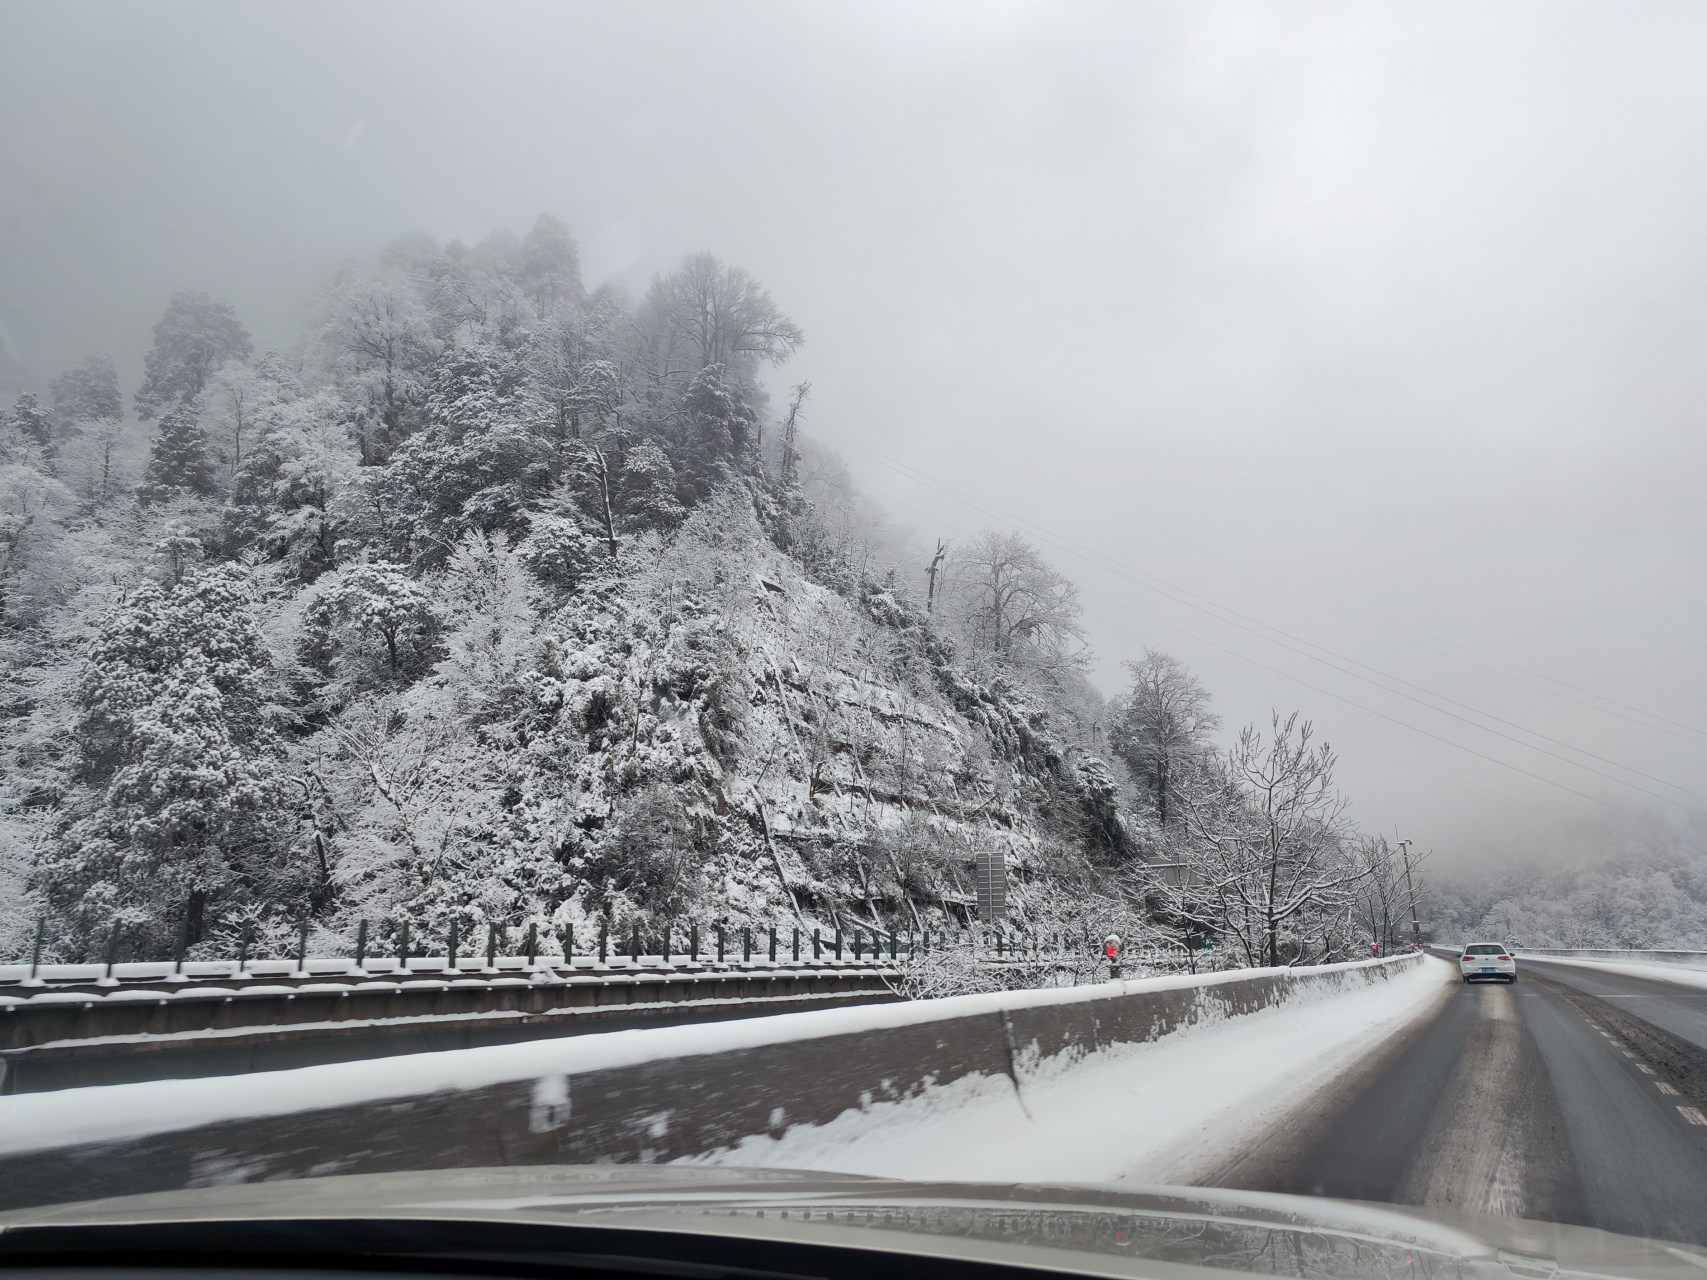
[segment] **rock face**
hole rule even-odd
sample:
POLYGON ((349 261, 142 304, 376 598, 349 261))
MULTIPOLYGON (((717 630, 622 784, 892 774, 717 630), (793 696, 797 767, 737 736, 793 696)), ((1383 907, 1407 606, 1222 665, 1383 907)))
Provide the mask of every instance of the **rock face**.
MULTIPOLYGON (((431 732, 462 747, 445 780, 490 775, 474 792, 490 809, 481 823, 457 822, 489 843, 479 866, 527 866, 534 911, 560 921, 593 917, 777 919, 953 926, 976 901, 975 866, 996 853, 1016 876, 1016 909, 1026 910, 1028 884, 1098 854, 1131 852, 1118 788, 1101 760, 1055 737, 1047 716, 1002 682, 977 683, 956 665, 942 638, 882 583, 860 582, 844 593, 821 583, 765 533, 750 496, 736 488, 700 506, 670 540, 638 547, 604 587, 584 587, 555 610, 514 609, 508 628, 485 616, 468 617, 449 638, 452 655, 400 710, 406 723, 397 736, 431 732), (492 672, 494 646, 511 655, 508 675, 492 672), (498 689, 502 712, 480 705, 498 689)), ((408 838, 399 818, 379 814, 386 841, 408 838)), ((486 549, 486 572, 502 579, 506 552, 486 549)), ((375 773, 352 767, 343 773, 360 781, 375 773)))

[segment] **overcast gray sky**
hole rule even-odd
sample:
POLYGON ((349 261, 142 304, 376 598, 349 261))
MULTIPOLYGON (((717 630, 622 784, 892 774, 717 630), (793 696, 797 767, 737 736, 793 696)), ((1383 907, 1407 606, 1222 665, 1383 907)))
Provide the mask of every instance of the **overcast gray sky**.
POLYGON ((1684 821, 1707 793, 1707 693, 1702 672, 1707 295, 1707 5, 1688 3, 885 4, 5 3, 0 8, 0 361, 14 392, 99 349, 113 352, 129 384, 170 290, 195 286, 232 299, 262 345, 290 343, 309 297, 338 264, 412 228, 467 240, 555 211, 581 239, 588 276, 638 286, 685 251, 707 248, 754 271, 807 333, 808 347, 779 377, 813 380, 810 430, 844 453, 861 483, 928 539, 1009 523, 1034 534, 1082 585, 1105 690, 1147 645, 1173 651, 1202 673, 1230 725, 1300 707, 1337 746, 1358 819, 1456 857, 1600 836, 1628 813, 1684 821), (1391 691, 1473 707, 1486 726, 1577 762, 1554 759, 1391 691), (1187 591, 1256 621, 1213 617, 1187 591))

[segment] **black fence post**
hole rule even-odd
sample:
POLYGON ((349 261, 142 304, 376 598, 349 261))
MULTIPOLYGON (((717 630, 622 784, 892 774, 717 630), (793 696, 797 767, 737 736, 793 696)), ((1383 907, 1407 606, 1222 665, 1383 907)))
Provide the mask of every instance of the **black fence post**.
POLYGON ((495 923, 489 922, 488 929, 486 969, 490 970, 495 968, 495 964, 497 951, 498 931, 495 923))
POLYGON ((820 929, 815 927, 812 932, 813 958, 816 961, 822 959, 822 946, 821 942, 820 929))
POLYGON ((40 959, 44 941, 46 920, 45 915, 38 917, 37 927, 34 938, 30 973, 29 977, 32 982, 36 980, 40 964, 40 959))
POLYGON ((799 927, 793 928, 792 951, 792 957, 793 961, 798 962, 801 957, 801 936, 799 927))
POLYGON ((530 922, 528 930, 526 947, 528 968, 532 969, 536 963, 537 953, 537 923, 530 922))
POLYGON ((699 927, 696 921, 690 923, 689 939, 690 955, 690 961, 697 964, 699 948, 699 927))
POLYGON ((459 933, 459 921, 453 916, 449 929, 448 942, 448 953, 447 970, 454 970, 458 967, 459 933))
POLYGON ((253 921, 246 920, 241 931, 239 944, 237 973, 240 977, 244 973, 253 929, 253 921))
MULTIPOLYGON (((109 981, 113 980, 113 972, 116 962, 120 941, 122 925, 116 922, 110 936, 106 954, 106 962, 105 979, 109 981)), ((241 963, 238 971, 241 972, 241 963)))
POLYGON ((364 967, 368 938, 368 920, 364 918, 359 921, 355 952, 355 965, 359 969, 364 967))
POLYGON ((180 923, 178 939, 175 951, 175 965, 174 972, 181 974, 188 943, 188 917, 187 912, 180 916, 180 923))
POLYGON ((637 920, 632 927, 631 948, 631 962, 637 965, 640 958, 641 946, 640 927, 637 920))
POLYGON ((574 945, 574 928, 572 923, 564 926, 563 941, 563 954, 566 967, 573 967, 574 945))
POLYGON ((838 926, 835 932, 834 949, 835 947, 835 957, 838 961, 842 959, 843 953, 843 941, 841 928, 838 926))
POLYGON ((299 941, 297 963, 297 972, 306 973, 306 964, 309 927, 309 921, 305 916, 299 927, 299 941))
POLYGON ((769 927, 769 959, 773 964, 777 958, 777 932, 775 926, 769 927))
POLYGON ((726 948, 725 927, 720 922, 717 926, 717 959, 719 963, 724 962, 726 948))
POLYGON ((407 920, 400 922, 399 935, 398 966, 400 971, 406 972, 408 968, 409 944, 409 928, 407 920))
POLYGON ((853 935, 853 948, 855 962, 863 961, 863 937, 862 930, 855 928, 853 935))
POLYGON ((601 921, 599 941, 599 948, 598 957, 600 966, 606 964, 607 958, 608 936, 609 928, 608 921, 601 921))
POLYGON ((895 930, 891 929, 889 934, 890 956, 891 961, 897 960, 897 935, 895 930))
POLYGON ((667 966, 671 964, 673 922, 667 920, 663 927, 662 944, 662 961, 667 966))
POLYGON ((751 932, 750 926, 743 926, 742 930, 743 950, 743 963, 750 962, 752 953, 751 932))

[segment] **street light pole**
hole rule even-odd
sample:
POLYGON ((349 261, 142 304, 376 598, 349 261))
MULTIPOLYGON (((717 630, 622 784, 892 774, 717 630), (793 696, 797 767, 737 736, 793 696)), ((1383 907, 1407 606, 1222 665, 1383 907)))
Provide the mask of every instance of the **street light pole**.
POLYGON ((1408 847, 1413 842, 1407 839, 1398 841, 1403 861, 1405 871, 1413 931, 1413 943, 1420 948, 1421 944, 1420 931, 1411 866, 1408 855, 1408 847))

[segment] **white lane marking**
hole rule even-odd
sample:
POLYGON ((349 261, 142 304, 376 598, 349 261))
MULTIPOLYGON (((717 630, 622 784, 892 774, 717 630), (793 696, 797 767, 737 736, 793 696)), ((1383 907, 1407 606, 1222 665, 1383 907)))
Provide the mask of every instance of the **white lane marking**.
POLYGON ((1647 1075, 1652 1075, 1656 1074, 1652 1068, 1642 1063, 1637 1063, 1636 1066, 1639 1071, 1647 1075))
POLYGON ((1680 1096, 1679 1091, 1667 1083, 1663 1082, 1656 1082, 1656 1086, 1663 1095, 1670 1096, 1680 1096))
POLYGON ((1690 1124, 1694 1125, 1707 1126, 1707 1117, 1698 1108, 1680 1105, 1676 1108, 1690 1124))

